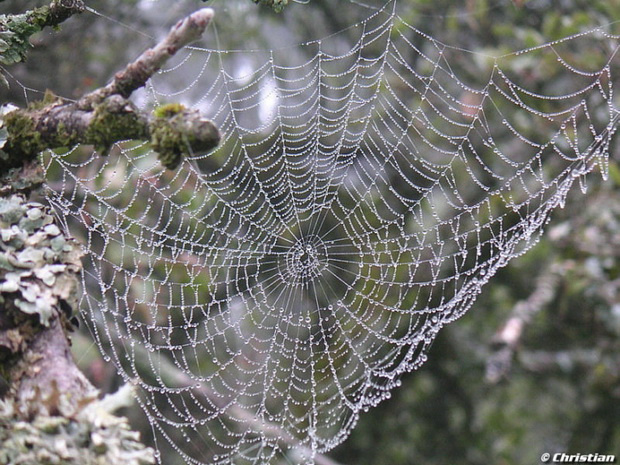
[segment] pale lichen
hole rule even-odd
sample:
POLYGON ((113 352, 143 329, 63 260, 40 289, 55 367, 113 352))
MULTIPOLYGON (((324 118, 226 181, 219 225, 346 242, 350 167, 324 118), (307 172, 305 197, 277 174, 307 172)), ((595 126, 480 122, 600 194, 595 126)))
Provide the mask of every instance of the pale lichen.
POLYGON ((31 46, 29 39, 30 36, 40 31, 45 23, 45 19, 49 13, 49 7, 42 7, 21 15, 0 15, 0 30, 2 34, 0 37, 0 64, 5 65, 10 65, 24 60, 31 46))
POLYGON ((83 2, 79 0, 53 0, 49 6, 45 6, 28 11, 22 14, 6 15, 0 15, 0 65, 10 65, 19 62, 24 61, 31 46, 29 37, 48 26, 56 26, 74 14, 81 13, 86 9, 83 2))
MULTIPOLYGON (((47 464, 66 465, 149 465, 155 463, 154 451, 140 443, 139 434, 130 430, 126 418, 114 416, 113 411, 129 404, 133 397, 131 389, 123 388, 116 393, 99 400, 94 397, 84 399, 79 408, 70 415, 60 416, 41 414, 37 415, 30 421, 24 421, 20 416, 18 407, 10 400, 0 400, 0 464, 37 465, 47 464)), ((63 392, 56 395, 62 396, 63 392)))
MULTIPOLYGON (((81 249, 76 243, 64 237, 45 206, 35 202, 27 202, 21 195, 12 195, 6 198, 0 198, 0 304, 6 312, 11 309, 30 315, 36 316, 42 325, 47 326, 56 308, 76 309, 78 284, 77 274, 81 268, 81 249)), ((65 315, 69 318, 73 315, 65 315)))

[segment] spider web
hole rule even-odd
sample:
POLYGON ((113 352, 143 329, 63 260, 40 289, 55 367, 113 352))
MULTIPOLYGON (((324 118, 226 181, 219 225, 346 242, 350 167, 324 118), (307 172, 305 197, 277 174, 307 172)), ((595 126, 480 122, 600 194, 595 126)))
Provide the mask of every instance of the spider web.
POLYGON ((613 64, 619 37, 599 29, 515 53, 491 56, 451 47, 408 25, 391 1, 340 34, 287 49, 235 51, 188 47, 171 67, 152 79, 137 101, 146 107, 180 99, 200 109, 217 123, 223 135, 220 147, 209 154, 194 154, 173 172, 163 169, 146 144, 123 142, 107 157, 79 148, 66 155, 47 154, 48 197, 69 233, 84 240, 85 260, 83 309, 99 347, 125 380, 138 386, 139 399, 160 445, 171 445, 187 463, 264 464, 284 458, 293 463, 311 463, 347 438, 361 413, 389 397, 402 374, 420 367, 439 329, 464 314, 496 271, 535 243, 553 209, 561 205, 575 181, 585 190, 585 175, 598 166, 605 177, 611 138, 620 117, 613 101, 613 64), (537 79, 538 66, 552 67, 553 83, 537 79), (604 51, 586 65, 579 58, 591 49, 604 51), (475 72, 457 76, 465 59, 475 72))

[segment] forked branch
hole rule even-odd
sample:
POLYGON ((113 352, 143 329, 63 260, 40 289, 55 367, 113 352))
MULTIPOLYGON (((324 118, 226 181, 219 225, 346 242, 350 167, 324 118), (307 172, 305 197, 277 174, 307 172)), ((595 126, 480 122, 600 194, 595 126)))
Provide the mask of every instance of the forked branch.
POLYGON ((165 62, 182 48, 200 37, 213 16, 213 10, 207 8, 199 10, 177 23, 162 42, 142 54, 139 58, 117 74, 109 84, 86 95, 76 102, 69 102, 49 94, 44 101, 7 113, 1 121, 7 134, 5 142, 0 141, 0 172, 18 166, 37 157, 39 153, 47 149, 71 148, 79 144, 93 145, 105 154, 111 146, 120 141, 131 139, 149 140, 167 168, 174 169, 184 155, 208 152, 219 144, 220 135, 216 126, 197 112, 186 108, 179 104, 165 105, 150 115, 136 108, 128 99, 133 92, 144 85, 152 75, 158 71, 165 62))

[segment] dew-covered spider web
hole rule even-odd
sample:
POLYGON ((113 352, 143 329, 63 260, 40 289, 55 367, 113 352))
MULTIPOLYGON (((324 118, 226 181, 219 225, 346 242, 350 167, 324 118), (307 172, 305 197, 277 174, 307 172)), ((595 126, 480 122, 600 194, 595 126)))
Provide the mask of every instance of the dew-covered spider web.
POLYGON ((64 155, 47 154, 48 196, 68 231, 84 241, 85 260, 83 308, 98 345, 126 381, 136 384, 140 401, 160 446, 171 446, 190 464, 312 463, 347 438, 361 413, 390 396, 401 375, 422 365, 440 328, 464 314, 496 271, 534 245, 555 207, 561 206, 574 183, 586 188, 586 175, 597 167, 604 174, 619 115, 613 95, 617 74, 618 39, 610 25, 518 52, 482 54, 444 44, 408 24, 394 1, 373 8, 355 3, 366 15, 343 32, 302 44, 255 50, 218 50, 213 28, 205 42, 186 49, 135 98, 145 109, 176 100, 199 109, 219 126, 223 141, 217 150, 188 158, 174 171, 164 169, 146 143, 122 142, 107 157, 82 147, 64 155))

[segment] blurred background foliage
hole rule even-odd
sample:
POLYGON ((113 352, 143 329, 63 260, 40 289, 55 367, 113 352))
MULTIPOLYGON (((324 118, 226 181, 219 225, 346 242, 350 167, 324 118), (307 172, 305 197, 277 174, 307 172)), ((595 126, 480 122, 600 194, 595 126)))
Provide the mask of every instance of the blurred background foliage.
MULTIPOLYGON (((515 465, 539 463, 542 452, 620 454, 620 148, 616 140, 612 147, 608 181, 594 173, 589 176, 587 195, 574 188, 563 209, 556 211, 539 243, 526 254, 514 260, 491 280, 469 313, 440 332, 429 353, 429 360, 422 368, 403 377, 401 387, 393 392, 392 398, 362 416, 351 437, 329 455, 345 465, 388 464, 427 464, 515 465), (521 322, 522 335, 510 346, 503 336, 513 318, 521 322)), ((34 49, 27 63, 8 69, 10 89, 0 89, 0 100, 20 104, 40 98, 47 87, 63 97, 74 98, 105 83, 112 74, 164 32, 180 17, 205 3, 196 1, 94 0, 87 3, 97 14, 87 13, 66 23, 59 32, 47 31, 33 39, 34 49)), ((620 16, 620 0, 401 0, 399 7, 406 22, 442 42, 470 50, 497 55, 545 43, 600 26, 617 33, 620 16)), ((310 40, 343 30, 360 19, 338 2, 317 0, 291 5, 278 15, 247 0, 213 0, 206 3, 219 11, 216 27, 219 48, 271 47, 281 42, 310 40)), ((119 384, 112 367, 103 362, 85 330, 73 339, 77 359, 90 378, 105 391, 115 390, 119 384)), ((564 93, 571 83, 557 81, 553 68, 515 60, 513 74, 522 78, 534 72, 541 91, 564 93)), ((480 65, 455 53, 451 62, 458 77, 467 82, 486 82, 487 75, 480 76, 480 65)), ((30 0, 1 2, 0 13, 16 12, 42 3, 30 0)), ((579 59, 597 65, 607 50, 588 48, 579 59)), ((127 412, 149 441, 150 428, 138 410, 127 412)), ((166 465, 178 464, 178 457, 162 458, 166 465)), ((530 127, 530 136, 541 128, 530 127)))

